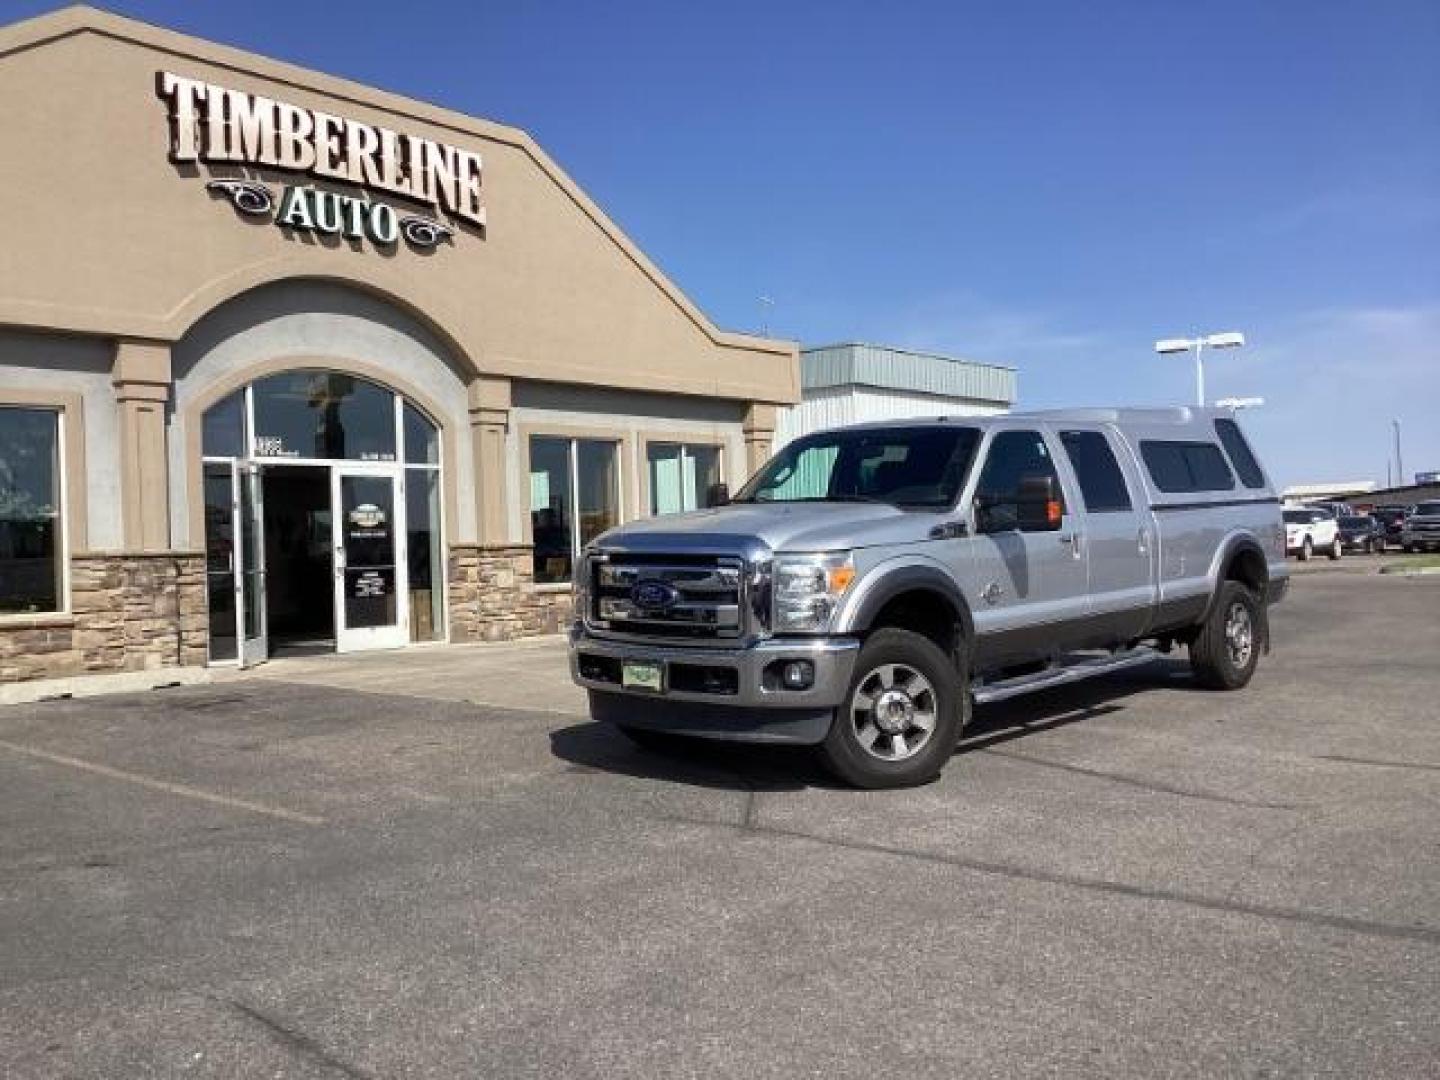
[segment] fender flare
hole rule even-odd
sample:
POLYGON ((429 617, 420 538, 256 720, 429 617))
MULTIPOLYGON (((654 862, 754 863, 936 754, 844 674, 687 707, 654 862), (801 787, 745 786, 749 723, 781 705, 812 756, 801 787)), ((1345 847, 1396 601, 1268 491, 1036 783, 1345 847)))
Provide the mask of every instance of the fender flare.
POLYGON ((1218 601, 1222 583, 1227 579, 1227 570, 1242 553, 1253 553, 1259 560, 1262 571, 1261 593, 1259 608, 1259 633, 1264 651, 1268 654, 1270 647, 1267 595, 1270 578, 1268 560, 1262 547, 1252 534, 1245 532, 1236 532, 1227 536, 1218 549, 1209 574, 1210 584, 1209 597, 1199 623, 1203 624, 1211 617, 1218 601))
POLYGON ((877 565, 865 575, 855 593, 848 597, 836 621, 836 633, 859 636, 867 631, 885 605, 901 593, 916 591, 931 591, 945 598, 956 610, 960 623, 963 642, 973 643, 975 634, 973 617, 968 603, 954 577, 938 563, 916 560, 898 560, 877 565))

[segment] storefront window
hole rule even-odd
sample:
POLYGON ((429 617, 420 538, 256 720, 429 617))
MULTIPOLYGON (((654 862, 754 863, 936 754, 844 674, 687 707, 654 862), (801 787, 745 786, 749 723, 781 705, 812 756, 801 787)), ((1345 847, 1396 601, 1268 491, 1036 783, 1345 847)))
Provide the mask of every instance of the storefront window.
POLYGON ((254 448, 256 457, 395 461, 397 457, 394 393, 354 376, 322 371, 296 371, 259 380, 252 387, 255 429, 254 448))
POLYGON ((444 563, 441 544, 440 477, 436 469, 411 468, 406 470, 406 517, 410 602, 411 636, 412 641, 432 641, 441 638, 444 632, 443 596, 444 563))
POLYGON ((529 487, 534 555, 534 580, 538 583, 566 583, 572 579, 573 567, 579 551, 599 534, 619 523, 619 446, 615 441, 534 436, 530 440, 530 466, 529 487))
POLYGON ((208 463, 204 466, 204 499, 207 589, 209 601, 209 657, 212 662, 234 660, 238 657, 235 612, 236 588, 233 465, 208 463))
POLYGON ((0 407, 0 614, 54 612, 63 608, 63 549, 60 504, 60 415, 55 410, 0 407))
POLYGON ((536 436, 531 438, 529 487, 534 561, 534 580, 538 583, 557 583, 569 581, 571 577, 574 523, 571 508, 571 440, 536 436))
POLYGON ((651 443, 647 449, 647 466, 649 473, 650 513, 665 514, 715 506, 720 494, 721 477, 719 448, 714 446, 651 443))
POLYGON ((206 411, 203 420, 203 454, 208 457, 246 457, 244 427, 244 390, 232 394, 206 411))
POLYGON ((422 413, 407 402, 403 409, 405 459, 408 464, 438 464, 440 460, 440 443, 438 429, 422 413))

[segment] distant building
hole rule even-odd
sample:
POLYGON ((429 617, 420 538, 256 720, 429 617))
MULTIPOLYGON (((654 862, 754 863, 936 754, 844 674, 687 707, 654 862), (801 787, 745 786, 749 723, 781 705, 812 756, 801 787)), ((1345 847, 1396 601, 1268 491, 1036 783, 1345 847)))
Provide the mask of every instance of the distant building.
POLYGON ((1305 503, 1323 501, 1349 501, 1361 496, 1365 496, 1375 491, 1377 486, 1374 481, 1350 481, 1345 482, 1293 485, 1285 488, 1281 494, 1286 503, 1305 503))
POLYGON ((1007 413, 1016 399, 1016 370, 1010 367, 970 361, 948 356, 860 343, 846 343, 803 349, 800 354, 801 402, 777 414, 776 447, 808 432, 869 421, 943 415, 960 416, 1007 413))

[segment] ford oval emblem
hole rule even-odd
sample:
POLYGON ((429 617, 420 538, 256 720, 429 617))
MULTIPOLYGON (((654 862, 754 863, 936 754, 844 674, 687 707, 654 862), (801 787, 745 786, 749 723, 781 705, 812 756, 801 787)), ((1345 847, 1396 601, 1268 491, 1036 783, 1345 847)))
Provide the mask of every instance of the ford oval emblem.
POLYGON ((639 582, 631 589, 630 598, 639 609, 650 611, 663 611, 673 607, 679 598, 679 593, 673 586, 663 581, 652 579, 647 579, 639 582))

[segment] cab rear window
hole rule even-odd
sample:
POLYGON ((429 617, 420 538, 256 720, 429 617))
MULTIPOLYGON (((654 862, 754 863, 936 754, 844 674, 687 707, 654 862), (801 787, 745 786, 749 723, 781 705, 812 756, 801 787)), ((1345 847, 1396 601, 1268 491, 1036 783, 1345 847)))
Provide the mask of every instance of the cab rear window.
POLYGON ((1219 447, 1209 442, 1142 441, 1140 445, 1142 458, 1157 489, 1166 493, 1190 493, 1234 490, 1235 479, 1219 447))

